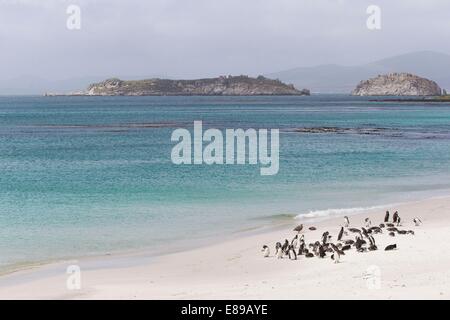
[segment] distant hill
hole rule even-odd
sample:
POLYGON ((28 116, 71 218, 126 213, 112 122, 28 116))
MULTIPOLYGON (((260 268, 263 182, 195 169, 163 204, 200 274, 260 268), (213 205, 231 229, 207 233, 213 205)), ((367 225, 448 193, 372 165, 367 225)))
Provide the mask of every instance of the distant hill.
POLYGON ((268 77, 279 79, 282 81, 294 84, 297 87, 308 87, 312 92, 327 93, 350 93, 360 81, 382 74, 395 73, 411 73, 436 81, 441 88, 450 89, 450 55, 428 51, 422 51, 395 56, 373 62, 368 64, 355 66, 327 65, 323 65, 312 67, 302 67, 274 73, 267 74, 268 77))

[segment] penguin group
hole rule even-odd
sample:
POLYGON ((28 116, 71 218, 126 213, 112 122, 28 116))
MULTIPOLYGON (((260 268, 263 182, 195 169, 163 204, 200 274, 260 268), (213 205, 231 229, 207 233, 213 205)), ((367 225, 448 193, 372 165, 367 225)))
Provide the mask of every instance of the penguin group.
MULTIPOLYGON (((316 257, 322 259, 329 257, 335 263, 339 263, 345 252, 353 249, 357 252, 367 252, 379 250, 375 238, 377 235, 386 234, 392 237, 400 235, 415 235, 414 230, 401 229, 402 225, 402 221, 398 211, 395 211, 391 218, 390 212, 386 211, 383 222, 379 224, 373 224, 370 218, 364 219, 364 226, 358 228, 351 226, 350 219, 345 215, 344 222, 340 228, 335 240, 329 231, 325 231, 318 240, 306 243, 305 239, 305 235, 300 233, 304 230, 303 223, 292 230, 298 233, 290 240, 286 239, 275 244, 275 252, 274 256, 278 259, 283 259, 298 260, 302 256, 306 258, 311 258, 316 257)), ((264 257, 270 257, 270 248, 265 244, 262 249, 264 257)), ((384 249, 386 251, 397 250, 397 243, 387 245, 384 249)), ((417 217, 413 219, 414 226, 420 226, 423 222, 417 217)), ((312 226, 307 229, 313 231, 318 230, 312 226)))

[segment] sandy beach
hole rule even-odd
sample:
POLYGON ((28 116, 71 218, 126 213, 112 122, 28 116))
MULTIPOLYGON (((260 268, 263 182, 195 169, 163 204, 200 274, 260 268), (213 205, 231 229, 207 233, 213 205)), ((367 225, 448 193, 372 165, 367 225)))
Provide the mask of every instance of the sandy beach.
MULTIPOLYGON (((447 267, 450 263, 450 197, 443 197, 400 205, 390 211, 398 210, 402 218, 403 229, 413 229, 416 235, 398 235, 392 238, 385 233, 375 236, 379 251, 360 253, 353 249, 341 257, 340 263, 336 264, 328 257, 323 259, 300 256, 299 260, 279 259, 274 258, 274 244, 296 234, 290 230, 299 222, 294 220, 292 225, 282 229, 244 237, 188 251, 165 255, 146 260, 122 257, 121 263, 112 263, 113 258, 105 258, 101 266, 88 259, 74 262, 81 267, 81 290, 68 290, 66 284, 67 279, 66 268, 74 261, 53 264, 16 272, 0 278, 0 299, 208 299, 446 299, 450 298, 450 272, 447 267), (260 249, 265 243, 271 247, 271 257, 264 258, 260 249), (411 220, 418 215, 424 223, 416 228, 411 220), (384 251, 385 246, 396 243, 399 248, 393 251, 384 251)), ((335 238, 343 221, 341 216, 329 220, 313 223, 304 222, 306 243, 318 240, 327 229, 335 238), (308 227, 313 225, 318 228, 309 232, 308 227)), ((375 213, 350 216, 351 226, 360 227, 368 215, 375 225, 381 223, 385 213, 381 210, 375 213)))

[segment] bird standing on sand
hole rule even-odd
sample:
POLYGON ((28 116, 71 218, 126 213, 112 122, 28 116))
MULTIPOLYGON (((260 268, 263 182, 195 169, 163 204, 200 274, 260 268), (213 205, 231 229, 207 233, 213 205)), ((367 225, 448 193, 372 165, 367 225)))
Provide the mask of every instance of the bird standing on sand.
POLYGON ((347 229, 348 228, 350 224, 349 219, 346 215, 344 218, 344 225, 347 229))
POLYGON ((370 218, 366 218, 365 220, 366 228, 370 228, 371 224, 371 222, 370 218))
POLYGON ((395 211, 393 215, 393 222, 396 223, 397 223, 398 219, 399 216, 398 211, 395 211))
POLYGON ((280 242, 277 242, 276 245, 276 253, 275 253, 278 259, 282 259, 283 257, 283 253, 282 246, 280 242))
POLYGON ((266 259, 267 256, 268 258, 270 254, 270 250, 268 246, 266 245, 264 245, 262 250, 263 254, 263 255, 266 259))
POLYGON ((290 260, 297 260, 297 255, 296 253, 293 245, 289 245, 288 250, 288 256, 290 260))
POLYGON ((303 228, 303 224, 301 224, 299 225, 292 230, 295 231, 299 233, 301 232, 303 228))
POLYGON ((422 223, 422 221, 418 218, 417 217, 413 219, 413 221, 415 225, 416 226, 420 226, 422 223))
POLYGON ((389 211, 386 211, 385 218, 384 216, 384 221, 385 223, 389 221, 389 215, 390 215, 389 211))
POLYGON ((342 228, 341 226, 340 232, 339 232, 337 240, 340 241, 341 241, 343 236, 344 230, 343 226, 342 228))

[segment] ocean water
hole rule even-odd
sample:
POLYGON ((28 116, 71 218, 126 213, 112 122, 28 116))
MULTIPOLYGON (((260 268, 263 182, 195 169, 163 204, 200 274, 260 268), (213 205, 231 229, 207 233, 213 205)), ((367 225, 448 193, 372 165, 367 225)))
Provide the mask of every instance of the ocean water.
POLYGON ((351 213, 374 207, 450 193, 450 105, 436 104, 371 102, 366 98, 337 95, 318 95, 309 97, 0 97, 0 270, 31 263, 141 249, 163 252, 192 243, 223 239, 237 232, 266 226, 281 220, 321 217, 351 213), (261 176, 258 165, 215 165, 177 166, 172 164, 170 156, 174 143, 170 139, 172 131, 179 127, 192 128, 194 120, 202 120, 205 128, 280 128, 280 170, 276 176, 261 176), (311 134, 294 132, 294 128, 338 126, 346 129, 343 133, 311 134), (365 134, 361 129, 376 130, 365 134))

